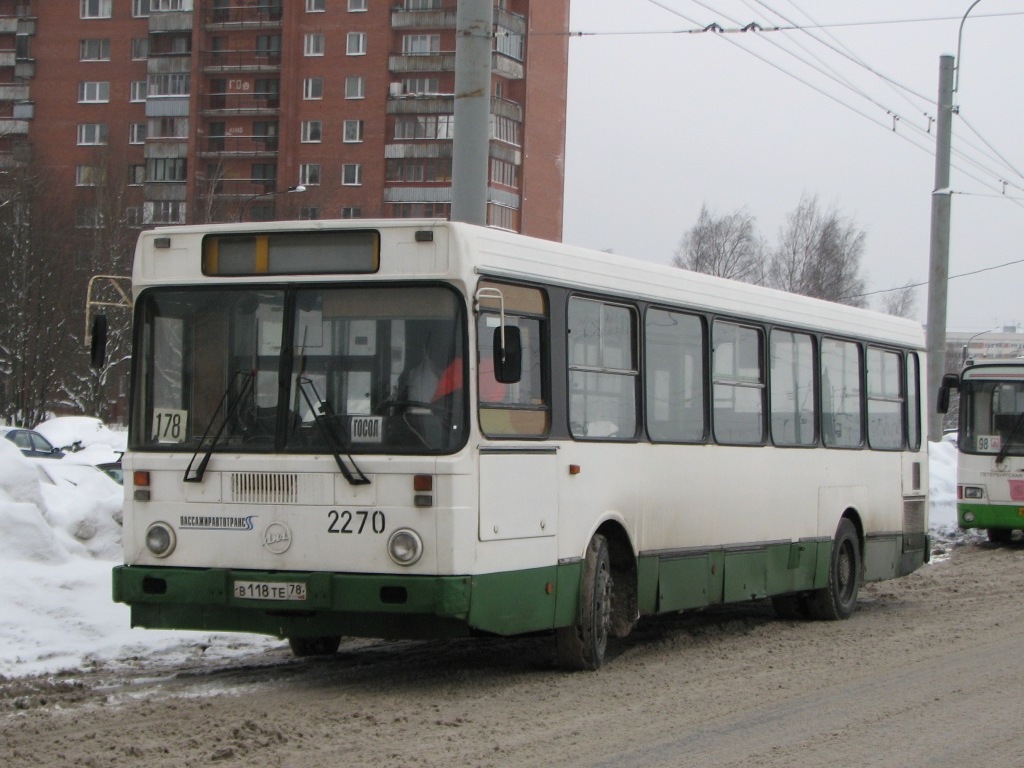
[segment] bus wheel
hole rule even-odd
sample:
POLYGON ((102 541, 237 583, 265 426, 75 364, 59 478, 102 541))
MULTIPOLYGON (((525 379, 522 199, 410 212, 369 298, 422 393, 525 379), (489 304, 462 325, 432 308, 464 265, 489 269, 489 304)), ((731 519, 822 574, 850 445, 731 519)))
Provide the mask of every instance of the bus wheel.
POLYGON ((585 558, 580 593, 580 608, 578 622, 570 627, 559 628, 556 632, 558 662, 561 668, 579 670, 595 670, 601 667, 604 660, 611 621, 611 607, 612 579, 607 541, 603 535, 596 534, 591 540, 585 558))
POLYGON ((825 620, 837 620, 850 618, 856 606, 861 576, 861 561, 858 538, 855 527, 849 519, 843 518, 840 522, 833 543, 828 572, 828 586, 812 592, 807 604, 811 618, 825 620))
POLYGON ((341 636, 325 636, 323 637, 292 637, 288 638, 289 645, 295 657, 323 656, 332 655, 337 652, 340 645, 341 636))
POLYGON ((1004 544, 1009 543, 1012 539, 1012 530, 1008 529, 990 528, 986 530, 988 541, 992 543, 1004 544))

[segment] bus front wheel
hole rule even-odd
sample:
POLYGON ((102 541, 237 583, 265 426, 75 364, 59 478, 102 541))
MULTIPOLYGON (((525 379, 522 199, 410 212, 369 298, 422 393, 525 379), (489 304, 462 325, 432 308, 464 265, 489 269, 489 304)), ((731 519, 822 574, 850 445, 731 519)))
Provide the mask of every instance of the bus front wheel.
POLYGON ((833 544, 829 565, 827 586, 812 592, 807 602, 807 607, 812 618, 824 620, 839 620, 849 618, 855 610, 861 578, 861 559, 859 541, 855 527, 849 519, 843 518, 839 524, 833 544))
POLYGON ((580 605, 577 622, 573 625, 556 630, 558 662, 561 668, 579 670, 596 670, 603 664, 612 617, 612 578, 607 540, 600 534, 595 534, 589 544, 585 557, 579 597, 580 605))
POLYGON ((1012 540, 1012 530, 1008 529, 992 528, 986 529, 987 538, 989 542, 1001 544, 1008 543, 1012 540))

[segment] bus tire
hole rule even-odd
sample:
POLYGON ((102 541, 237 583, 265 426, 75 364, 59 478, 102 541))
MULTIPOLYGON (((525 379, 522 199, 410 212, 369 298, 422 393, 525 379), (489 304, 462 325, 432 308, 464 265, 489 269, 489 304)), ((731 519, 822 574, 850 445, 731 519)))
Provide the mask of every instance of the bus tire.
POLYGON ((1009 543, 1012 539, 1012 529, 994 528, 986 529, 987 538, 990 543, 1001 544, 1009 543))
POLYGON ((611 598, 612 592, 612 579, 608 543, 603 535, 596 533, 589 543, 585 557, 579 597, 580 605, 578 620, 573 626, 556 629, 557 654, 559 666, 565 669, 578 670, 597 670, 602 666, 607 646, 612 614, 611 598))
POLYGON ((337 652, 341 640, 340 636, 325 636, 321 637, 289 637, 288 642, 294 656, 301 658, 313 656, 329 656, 337 652))
POLYGON ((807 602, 807 606, 811 617, 820 620, 843 620, 849 618, 855 610, 861 578, 861 559, 859 541, 855 527, 849 519, 843 518, 840 522, 833 542, 829 565, 827 586, 812 592, 807 602))

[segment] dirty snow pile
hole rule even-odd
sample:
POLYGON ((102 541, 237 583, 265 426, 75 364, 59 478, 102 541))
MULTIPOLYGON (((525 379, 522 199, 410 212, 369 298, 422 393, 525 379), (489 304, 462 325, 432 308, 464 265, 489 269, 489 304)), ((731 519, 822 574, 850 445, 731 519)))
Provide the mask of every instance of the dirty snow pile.
MULTIPOLYGON (((104 663, 129 663, 133 657, 158 658, 166 662, 197 655, 246 654, 282 644, 280 640, 258 636, 130 629, 128 608, 111 600, 111 568, 119 562, 123 488, 92 467, 75 465, 80 462, 103 463, 124 449, 124 434, 109 431, 93 419, 76 423, 60 418, 39 428, 55 445, 64 446, 81 439, 86 449, 59 459, 26 459, 10 441, 0 438, 0 581, 0 677, 16 677, 81 668, 104 663)), ((965 538, 955 525, 955 446, 945 442, 930 444, 932 532, 941 546, 955 546, 965 538)))

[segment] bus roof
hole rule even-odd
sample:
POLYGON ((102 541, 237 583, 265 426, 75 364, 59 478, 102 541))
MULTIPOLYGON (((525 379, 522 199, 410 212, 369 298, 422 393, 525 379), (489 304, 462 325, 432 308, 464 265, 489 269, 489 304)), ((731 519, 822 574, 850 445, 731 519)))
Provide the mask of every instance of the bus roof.
POLYGON ((153 284, 194 284, 202 278, 198 262, 185 265, 179 258, 157 259, 154 253, 158 237, 177 241, 165 254, 181 256, 179 236, 192 236, 324 231, 344 229, 379 230, 383 243, 421 230, 446 231, 448 246, 456 261, 448 265, 448 275, 470 282, 475 274, 566 286, 582 291, 644 300, 675 307, 715 313, 827 333, 831 332, 905 347, 924 348, 924 332, 919 322, 880 313, 690 271, 671 266, 516 234, 485 227, 437 219, 349 219, 343 220, 279 221, 160 227, 140 233, 134 272, 135 290, 153 284), (174 269, 155 266, 158 262, 175 263, 174 269))

